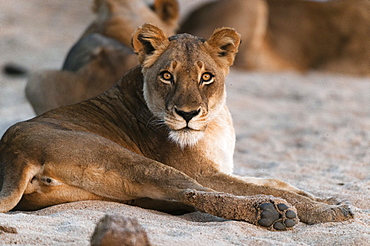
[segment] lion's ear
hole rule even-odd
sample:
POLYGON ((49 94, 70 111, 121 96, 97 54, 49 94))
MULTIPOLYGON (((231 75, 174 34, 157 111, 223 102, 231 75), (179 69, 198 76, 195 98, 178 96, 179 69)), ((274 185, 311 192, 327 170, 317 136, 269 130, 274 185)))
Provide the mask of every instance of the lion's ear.
POLYGON ((138 56, 139 61, 144 67, 148 67, 152 65, 162 52, 168 47, 169 41, 167 37, 162 30, 155 26, 150 24, 144 24, 142 27, 137 29, 134 33, 131 41, 134 51, 138 56))
POLYGON ((178 20, 179 14, 179 6, 177 0, 156 0, 153 5, 152 7, 155 12, 163 22, 172 25, 176 25, 178 20))
POLYGON ((235 56, 238 51, 238 48, 241 40, 240 35, 234 29, 230 28, 226 28, 222 28, 216 29, 209 39, 206 42, 208 45, 209 50, 215 60, 220 66, 224 67, 228 67, 232 65, 234 61, 235 56))

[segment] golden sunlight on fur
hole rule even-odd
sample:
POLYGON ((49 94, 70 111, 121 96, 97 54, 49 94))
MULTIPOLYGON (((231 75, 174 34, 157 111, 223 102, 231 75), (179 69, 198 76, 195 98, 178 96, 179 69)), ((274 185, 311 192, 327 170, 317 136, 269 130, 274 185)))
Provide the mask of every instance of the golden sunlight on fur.
POLYGON ((301 221, 308 224, 343 221, 350 219, 353 215, 348 205, 337 205, 325 203, 312 195, 279 180, 249 178, 232 175, 235 135, 231 117, 225 102, 225 78, 239 48, 240 36, 234 29, 225 27, 216 30, 206 39, 188 34, 180 34, 168 37, 158 26, 146 24, 135 31, 132 42, 133 48, 139 57, 140 65, 128 71, 116 85, 100 95, 74 105, 57 108, 25 122, 18 123, 9 128, 2 138, 0 144, 0 212, 14 210, 33 210, 57 204, 85 200, 104 200, 132 204, 154 209, 163 209, 163 203, 171 211, 182 208, 194 209, 227 219, 239 220, 272 230, 290 230, 301 221), (158 200, 162 205, 158 208, 158 200))

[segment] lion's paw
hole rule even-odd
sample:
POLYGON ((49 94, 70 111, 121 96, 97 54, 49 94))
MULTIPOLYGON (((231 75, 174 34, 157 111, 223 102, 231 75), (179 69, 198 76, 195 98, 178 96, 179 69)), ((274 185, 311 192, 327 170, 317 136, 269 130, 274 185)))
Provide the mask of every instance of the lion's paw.
POLYGON ((266 227, 272 230, 285 230, 293 228, 299 221, 297 215, 294 208, 290 207, 284 203, 277 203, 270 201, 271 202, 266 202, 259 205, 258 209, 259 216, 258 225, 263 226, 261 227, 266 227))

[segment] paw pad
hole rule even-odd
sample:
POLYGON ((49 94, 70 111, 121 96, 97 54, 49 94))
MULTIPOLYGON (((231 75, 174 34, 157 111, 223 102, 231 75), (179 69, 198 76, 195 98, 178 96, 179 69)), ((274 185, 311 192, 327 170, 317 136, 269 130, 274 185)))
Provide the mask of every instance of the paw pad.
POLYGON ((267 227, 271 229, 280 230, 285 230, 291 228, 297 224, 298 222, 297 216, 295 212, 289 208, 289 206, 283 203, 280 203, 276 205, 272 202, 267 202, 259 205, 259 210, 261 211, 260 216, 258 223, 260 226, 267 227))

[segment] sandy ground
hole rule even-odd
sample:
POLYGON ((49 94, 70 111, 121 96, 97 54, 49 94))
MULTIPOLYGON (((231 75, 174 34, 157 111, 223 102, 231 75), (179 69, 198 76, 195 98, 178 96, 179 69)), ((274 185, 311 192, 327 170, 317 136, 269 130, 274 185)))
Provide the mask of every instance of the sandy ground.
MULTIPOLYGON (((88 201, 60 205, 33 212, 13 212, 0 215, 0 245, 87 245, 97 221, 107 213, 136 217, 146 230, 153 245, 338 245, 370 245, 370 79, 318 73, 299 74, 293 73, 254 73, 232 70, 228 78, 228 104, 233 115, 237 136, 235 159, 235 173, 241 175, 280 178, 321 197, 336 196, 351 203, 356 218, 348 222, 311 225, 299 224, 294 230, 286 232, 271 232, 243 222, 228 221, 206 214, 197 212, 179 216, 175 216, 116 203, 88 201)), ((93 17, 88 7, 90 1, 64 0, 0 0, 0 66, 7 62, 15 62, 32 70, 60 68, 66 53, 93 17)), ((15 122, 32 118, 34 114, 24 95, 25 78, 11 78, 0 74, 0 136, 15 122)))

